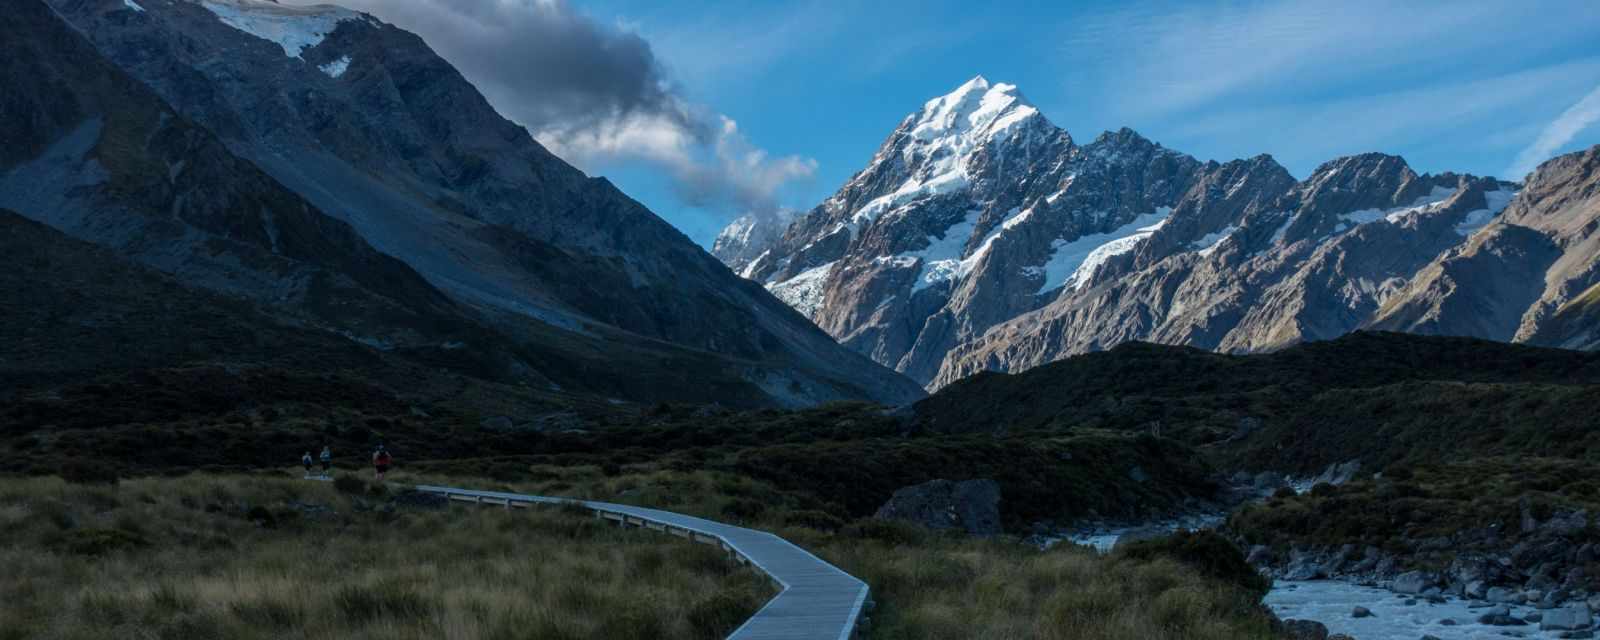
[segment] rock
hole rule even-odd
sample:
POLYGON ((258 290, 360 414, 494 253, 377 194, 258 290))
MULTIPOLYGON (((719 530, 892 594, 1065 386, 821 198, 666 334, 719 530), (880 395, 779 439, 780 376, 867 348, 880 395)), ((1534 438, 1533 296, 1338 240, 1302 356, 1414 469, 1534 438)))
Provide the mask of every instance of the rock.
POLYGON ((1392 587, 1394 591, 1405 594, 1420 594, 1425 590, 1431 587, 1436 583, 1436 579, 1430 574, 1420 571, 1410 571, 1396 577, 1392 587))
POLYGON ((1409 598, 1403 601, 1404 606, 1416 606, 1419 601, 1414 598, 1409 598))
POLYGON ((1286 640, 1330 640, 1328 630, 1324 624, 1315 621, 1290 619, 1283 621, 1282 630, 1282 637, 1286 640))
POLYGON ((1502 587, 1491 587, 1487 591, 1484 599, 1490 602, 1496 603, 1519 604, 1522 602, 1521 594, 1510 589, 1502 587))
POLYGON ((1356 640, 1355 638, 1346 634, 1333 634, 1328 637, 1328 640, 1356 640))
POLYGON ((1531 502, 1527 496, 1524 496, 1517 501, 1520 513, 1520 525, 1522 533, 1532 533, 1536 531, 1538 523, 1534 516, 1532 515, 1531 502))
POLYGON ((1530 623, 1540 623, 1543 617, 1543 613, 1539 611, 1534 611, 1526 614, 1521 618, 1530 623))
POLYGON ((1479 616, 1478 623, 1481 624, 1495 626, 1525 626, 1527 623, 1522 620, 1511 615, 1508 607, 1500 605, 1491 608, 1485 613, 1479 616))
POLYGON ((1540 526, 1540 533, 1565 537, 1572 537, 1587 530, 1589 518, 1586 510, 1559 512, 1540 526))
POLYGON ((1283 573, 1283 578, 1287 580, 1312 580, 1326 577, 1326 572, 1317 556, 1310 552, 1296 550, 1291 553, 1291 557, 1283 573))
POLYGON ((1592 611, 1587 604, 1576 604, 1548 611, 1544 615, 1540 625, 1541 631, 1572 631, 1590 629, 1593 625, 1592 611))
POLYGON ((1595 638, 1595 635, 1593 631, 1583 630, 1585 631, 1569 631, 1560 633, 1557 637, 1558 638, 1566 640, 1589 640, 1595 638))
POLYGON ((1250 548, 1246 558, 1247 563, 1258 567, 1267 565, 1271 563, 1273 555, 1270 548, 1265 545, 1256 545, 1250 548))
POLYGON ((979 479, 956 482, 940 479, 899 489, 875 514, 874 518, 907 520, 935 530, 958 529, 973 535, 990 536, 1002 533, 999 514, 1000 490, 998 483, 989 479, 979 479))
POLYGON ((1483 580, 1474 580, 1467 583, 1463 590, 1462 596, 1473 599, 1485 599, 1487 595, 1488 587, 1483 580))
POLYGON ((1436 636, 1424 634, 1420 640, 1443 640, 1436 636))
POLYGON ((1283 485, 1283 477, 1279 474, 1264 471, 1256 475, 1254 479, 1254 486, 1258 489, 1264 491, 1270 491, 1283 485))
POLYGON ((1352 618, 1364 618, 1373 617, 1374 615, 1370 610, 1365 607, 1359 606, 1355 606, 1352 612, 1352 618))
POLYGON ((1136 465, 1128 470, 1128 477, 1135 482, 1140 483, 1145 483, 1150 479, 1148 474, 1140 467, 1136 465))
POLYGON ((1312 485, 1324 483, 1335 485, 1340 485, 1350 481, 1359 471, 1361 466, 1359 460, 1352 460, 1344 463, 1331 465, 1312 481, 1312 485))
POLYGON ((1455 619, 1446 618, 1439 620, 1438 624, 1442 626, 1455 626, 1459 624, 1455 619))

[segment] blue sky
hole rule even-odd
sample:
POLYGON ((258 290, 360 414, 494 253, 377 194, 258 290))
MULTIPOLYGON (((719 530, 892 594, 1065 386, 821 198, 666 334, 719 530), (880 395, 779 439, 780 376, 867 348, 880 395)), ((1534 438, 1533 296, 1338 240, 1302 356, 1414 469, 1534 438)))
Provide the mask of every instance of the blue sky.
MULTIPOLYGON (((687 2, 619 0, 483 0, 511 13, 563 11, 561 20, 589 20, 595 30, 648 46, 661 83, 697 134, 665 133, 635 118, 626 135, 590 136, 587 145, 541 136, 551 147, 589 172, 606 176, 702 244, 750 202, 807 209, 829 195, 862 166, 902 117, 979 73, 993 81, 1013 83, 1054 122, 1085 143, 1103 130, 1127 126, 1158 142, 1203 159, 1224 160, 1269 152, 1298 177, 1336 156, 1375 150, 1404 156, 1418 172, 1459 171, 1517 179, 1533 162, 1600 142, 1600 12, 1594 0, 1405 2, 1287 0, 1275 2, 687 2), (720 197, 695 197, 712 173, 723 177, 720 197), (665 140, 662 153, 635 151, 665 140)), ((498 108, 517 120, 523 94, 485 89, 498 108)), ((475 81, 485 72, 456 61, 450 46, 434 45, 475 81)), ((499 73, 513 73, 539 60, 506 60, 499 73)), ((429 36, 431 20, 402 25, 429 36)))

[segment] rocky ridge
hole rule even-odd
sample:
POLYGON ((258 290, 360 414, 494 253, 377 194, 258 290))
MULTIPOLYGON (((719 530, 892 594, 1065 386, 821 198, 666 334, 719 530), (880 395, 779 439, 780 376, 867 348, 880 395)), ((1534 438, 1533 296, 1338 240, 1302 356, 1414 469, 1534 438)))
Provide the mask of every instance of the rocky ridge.
POLYGON ((1553 160, 1530 176, 1528 186, 1468 175, 1415 173, 1400 157, 1374 153, 1338 158, 1298 181, 1267 155, 1226 162, 1202 162, 1149 141, 1128 129, 1106 133, 1084 146, 1052 124, 1013 87, 979 77, 906 117, 863 169, 833 196, 798 219, 742 273, 768 287, 844 344, 934 389, 983 370, 1016 371, 1136 339, 1229 352, 1265 351, 1372 328, 1582 347, 1596 345, 1595 234, 1595 150, 1553 160))

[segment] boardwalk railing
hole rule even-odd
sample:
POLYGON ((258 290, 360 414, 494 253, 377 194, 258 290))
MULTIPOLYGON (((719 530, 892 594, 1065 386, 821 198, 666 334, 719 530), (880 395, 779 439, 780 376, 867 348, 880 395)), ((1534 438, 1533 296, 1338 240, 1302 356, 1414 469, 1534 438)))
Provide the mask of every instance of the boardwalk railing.
POLYGON ((665 511, 617 504, 528 495, 433 486, 415 486, 418 491, 443 495, 453 500, 515 508, 539 504, 576 504, 593 511, 596 516, 629 525, 654 529, 702 543, 719 545, 739 561, 755 566, 780 585, 782 591, 728 637, 732 640, 847 640, 854 635, 870 602, 867 584, 774 534, 665 511))

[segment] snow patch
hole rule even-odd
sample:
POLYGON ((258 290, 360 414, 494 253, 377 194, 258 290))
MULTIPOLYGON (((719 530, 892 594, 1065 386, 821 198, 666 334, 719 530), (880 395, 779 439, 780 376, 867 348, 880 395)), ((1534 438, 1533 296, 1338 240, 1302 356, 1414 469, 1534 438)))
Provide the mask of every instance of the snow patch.
POLYGON ((823 288, 836 263, 830 262, 825 264, 808 269, 786 281, 768 284, 766 288, 777 297, 809 318, 813 317, 822 304, 823 288))
POLYGON ((1198 240, 1194 241, 1190 246, 1191 250, 1196 250, 1202 256, 1210 256, 1216 249, 1221 242, 1237 231, 1237 227, 1229 225, 1218 231, 1207 234, 1198 240))
POLYGON ((203 0, 201 4, 229 26, 259 38, 278 44, 288 57, 300 58, 305 49, 318 45, 343 21, 360 19, 360 14, 342 8, 325 5, 300 7, 259 0, 203 0))
POLYGON ((928 236, 929 245, 921 250, 896 255, 897 264, 904 264, 898 261, 906 258, 923 261, 921 270, 912 288, 913 293, 942 282, 953 281, 965 276, 971 269, 963 267, 962 253, 976 226, 981 210, 969 210, 965 218, 945 230, 943 237, 928 236))
POLYGON ((1501 190, 1484 192, 1487 208, 1469 211, 1455 229, 1460 236, 1469 236, 1486 226, 1507 207, 1517 193, 1517 191, 1501 190))
POLYGON ((137 12, 143 13, 146 10, 143 7, 133 0, 123 0, 123 4, 128 8, 137 12))
POLYGON ((347 70, 351 61, 350 57, 347 55, 336 60, 323 65, 319 66, 320 70, 331 77, 336 79, 342 76, 347 70))
POLYGON ((1419 197, 1408 206, 1385 210, 1371 209, 1361 210, 1339 215, 1341 222, 1334 232, 1341 232, 1348 228, 1382 220, 1392 224, 1399 224, 1406 216, 1431 211, 1441 207, 1443 203, 1455 195, 1457 190, 1438 186, 1434 186, 1429 194, 1419 197))
POLYGON ((1159 207, 1153 212, 1140 215, 1130 222, 1109 232, 1085 235, 1071 241, 1059 239, 1052 243, 1052 255, 1043 268, 1046 278, 1037 293, 1042 294, 1056 288, 1065 286, 1076 289, 1082 286, 1096 269, 1112 257, 1131 251, 1141 242, 1163 226, 1171 213, 1172 207, 1159 207))

